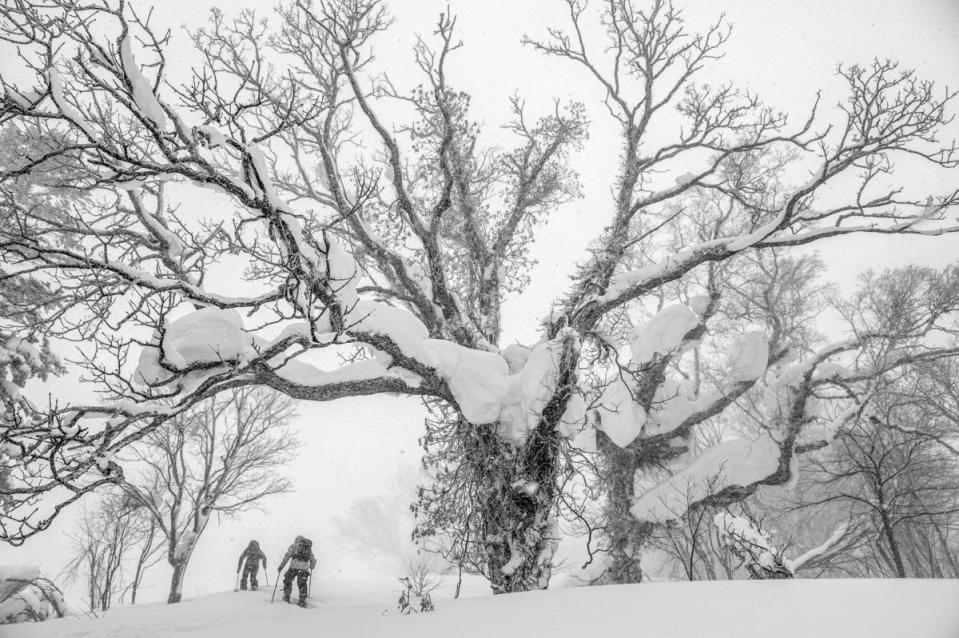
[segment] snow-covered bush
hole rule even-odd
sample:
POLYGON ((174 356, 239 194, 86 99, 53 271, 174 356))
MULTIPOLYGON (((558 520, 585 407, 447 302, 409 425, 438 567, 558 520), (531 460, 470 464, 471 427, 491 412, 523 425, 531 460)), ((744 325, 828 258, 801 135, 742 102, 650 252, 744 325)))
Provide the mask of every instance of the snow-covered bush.
POLYGON ((776 579, 793 578, 794 574, 792 567, 784 555, 784 548, 778 547, 771 542, 769 533, 763 531, 750 519, 725 512, 719 512, 713 520, 720 532, 720 537, 726 543, 726 548, 740 560, 742 565, 748 572, 751 579, 776 579))
POLYGON ((435 570, 436 556, 419 553, 410 559, 407 565, 407 572, 403 580, 410 582, 412 594, 429 601, 430 594, 444 583, 445 577, 435 570))
POLYGON ((0 624, 10 624, 28 622, 38 622, 53 618, 62 617, 67 614, 61 591, 49 580, 41 577, 37 567, 18 565, 0 566, 0 624))
POLYGON ((416 587, 409 577, 403 577, 399 579, 404 587, 399 597, 397 607, 398 611, 402 614, 407 615, 413 613, 424 613, 433 611, 434 607, 429 592, 416 593, 416 587))

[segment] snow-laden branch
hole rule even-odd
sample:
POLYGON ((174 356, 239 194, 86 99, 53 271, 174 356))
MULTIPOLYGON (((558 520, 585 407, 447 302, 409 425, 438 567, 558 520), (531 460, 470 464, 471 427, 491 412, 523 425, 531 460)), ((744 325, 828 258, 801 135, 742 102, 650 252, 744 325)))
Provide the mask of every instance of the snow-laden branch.
POLYGON ((781 447, 768 435, 764 434, 755 440, 742 439, 722 442, 706 450, 688 465, 664 482, 645 492, 635 500, 630 511, 639 521, 664 522, 680 518, 691 504, 715 498, 718 494, 731 495, 736 490, 741 490, 765 480, 780 468, 781 447))

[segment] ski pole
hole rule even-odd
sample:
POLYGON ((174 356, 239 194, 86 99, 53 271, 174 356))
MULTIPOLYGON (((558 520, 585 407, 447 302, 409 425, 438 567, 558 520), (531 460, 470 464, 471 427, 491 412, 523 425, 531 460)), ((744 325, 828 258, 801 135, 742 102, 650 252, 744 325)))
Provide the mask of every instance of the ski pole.
POLYGON ((238 570, 236 577, 236 581, 234 589, 235 592, 239 590, 239 582, 240 574, 238 570))
POLYGON ((308 580, 308 598, 311 598, 311 594, 312 574, 312 569, 309 573, 308 580))
MULTIPOLYGON (((273 593, 271 597, 271 603, 273 603, 275 598, 275 595, 279 581, 279 575, 278 577, 275 582, 273 593)), ((279 574, 279 570, 278 573, 279 574)))

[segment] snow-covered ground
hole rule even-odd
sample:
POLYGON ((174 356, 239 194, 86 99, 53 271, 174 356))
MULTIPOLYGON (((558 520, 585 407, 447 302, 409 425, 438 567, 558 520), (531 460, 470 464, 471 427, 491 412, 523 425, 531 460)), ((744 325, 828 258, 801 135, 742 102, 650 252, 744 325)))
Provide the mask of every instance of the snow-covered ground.
POLYGON ((561 588, 543 592, 437 601, 435 613, 406 616, 396 614, 394 600, 341 584, 337 591, 314 591, 315 608, 302 609, 282 603, 270 604, 270 591, 221 593, 171 606, 159 604, 117 608, 101 619, 64 619, 45 623, 2 627, 0 633, 5 638, 129 637, 258 638, 314 636, 360 638, 496 637, 553 638, 596 636, 641 636, 645 638, 742 638, 774 636, 780 638, 956 638, 959 634, 959 581, 903 580, 783 580, 716 582, 668 583, 582 588, 561 588))

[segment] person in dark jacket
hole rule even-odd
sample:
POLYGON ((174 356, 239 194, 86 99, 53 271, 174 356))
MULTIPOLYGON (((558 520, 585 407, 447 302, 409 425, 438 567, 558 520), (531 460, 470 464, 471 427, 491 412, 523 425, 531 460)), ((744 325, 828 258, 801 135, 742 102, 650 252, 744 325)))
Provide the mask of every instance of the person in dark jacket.
POLYGON ((310 540, 298 535, 293 544, 289 547, 278 568, 278 574, 289 561, 290 566, 283 578, 283 600, 289 603, 294 578, 296 579, 299 597, 298 606, 305 607, 308 594, 308 578, 316 563, 316 559, 312 552, 312 544, 310 540))
POLYGON ((240 587, 243 591, 247 589, 247 582, 249 579, 251 591, 256 591, 258 587, 257 573, 261 561, 264 569, 268 568, 265 554, 261 551, 258 542, 252 539, 246 549, 241 553, 238 564, 237 573, 242 572, 240 587))

